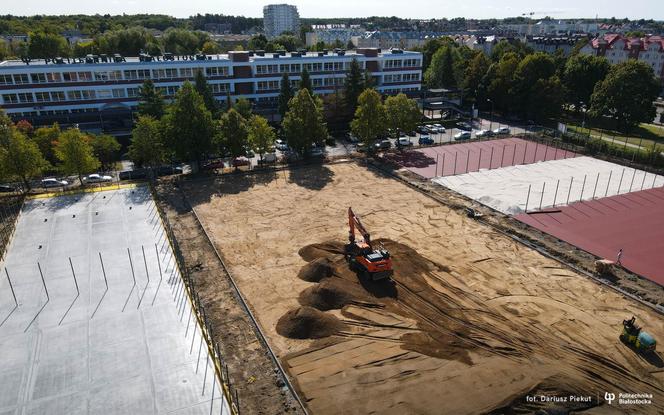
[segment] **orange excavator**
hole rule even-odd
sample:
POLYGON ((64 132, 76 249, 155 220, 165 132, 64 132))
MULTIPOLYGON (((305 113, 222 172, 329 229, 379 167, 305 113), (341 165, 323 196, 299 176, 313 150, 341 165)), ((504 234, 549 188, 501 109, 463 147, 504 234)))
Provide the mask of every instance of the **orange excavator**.
POLYGON ((370 235, 362 224, 359 217, 348 207, 349 235, 349 243, 345 247, 345 255, 351 269, 357 272, 362 276, 366 276, 374 281, 390 278, 393 274, 392 260, 388 251, 381 246, 380 249, 373 249, 371 242, 370 235), (356 228, 363 238, 363 241, 356 241, 355 234, 356 228))

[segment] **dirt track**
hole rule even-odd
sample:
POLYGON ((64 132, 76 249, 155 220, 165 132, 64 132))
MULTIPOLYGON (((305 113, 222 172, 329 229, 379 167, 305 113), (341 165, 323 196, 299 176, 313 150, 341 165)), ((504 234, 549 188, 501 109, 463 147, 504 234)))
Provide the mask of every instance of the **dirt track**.
MULTIPOLYGON (((659 356, 644 360, 617 340, 622 320, 634 314, 654 337, 664 340, 664 322, 656 313, 461 215, 391 179, 384 178, 353 164, 337 164, 255 176, 240 176, 186 184, 185 191, 232 272, 242 292, 314 414, 362 413, 453 413, 504 412, 504 407, 530 412, 538 406, 525 402, 525 394, 591 395, 591 404, 558 404, 567 409, 597 405, 597 397, 606 391, 652 393, 653 406, 620 407, 621 411, 657 413, 664 411, 664 363, 659 356), (362 282, 348 270, 339 249, 347 237, 345 209, 352 205, 374 237, 379 238, 392 253, 395 264, 394 284, 362 282), (330 269, 323 278, 303 278, 302 269, 313 260, 325 262, 330 269)), ((606 405, 593 411, 609 410, 606 405)))

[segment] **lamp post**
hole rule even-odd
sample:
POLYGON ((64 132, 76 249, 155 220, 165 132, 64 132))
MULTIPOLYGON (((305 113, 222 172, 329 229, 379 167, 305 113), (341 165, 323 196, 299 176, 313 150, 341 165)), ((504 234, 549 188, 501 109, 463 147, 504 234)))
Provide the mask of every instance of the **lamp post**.
POLYGON ((490 99, 486 99, 488 100, 486 101, 491 103, 490 121, 490 126, 489 130, 492 130, 492 120, 493 116, 494 104, 492 100, 490 99))

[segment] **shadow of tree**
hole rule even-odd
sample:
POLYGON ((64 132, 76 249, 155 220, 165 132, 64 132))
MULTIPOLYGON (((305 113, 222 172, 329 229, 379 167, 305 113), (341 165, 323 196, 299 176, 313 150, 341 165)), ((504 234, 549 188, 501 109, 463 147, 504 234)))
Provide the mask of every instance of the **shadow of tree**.
POLYGON ((185 192, 190 203, 195 206, 200 204, 209 202, 213 196, 218 196, 228 194, 238 194, 248 190, 257 185, 266 185, 273 181, 277 178, 277 171, 270 169, 268 170, 255 170, 250 173, 237 172, 211 177, 199 177, 181 182, 180 185, 185 192))
POLYGON ((302 187, 312 190, 320 190, 322 189, 333 180, 334 172, 325 165, 321 164, 314 164, 304 167, 297 167, 290 170, 290 176, 289 174, 290 181, 302 187))
POLYGON ((435 164, 436 160, 422 152, 418 151, 401 151, 399 152, 395 152, 384 154, 383 159, 388 162, 393 163, 401 167, 424 168, 435 164))

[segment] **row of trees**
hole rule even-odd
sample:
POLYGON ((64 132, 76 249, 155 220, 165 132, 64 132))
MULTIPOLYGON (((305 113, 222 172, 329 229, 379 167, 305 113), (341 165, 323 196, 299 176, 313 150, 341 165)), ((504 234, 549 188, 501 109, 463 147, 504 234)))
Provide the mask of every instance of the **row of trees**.
POLYGON ((16 180, 21 182, 28 191, 31 187, 31 180, 40 176, 45 172, 56 172, 64 174, 76 174, 82 183, 84 174, 100 169, 105 170, 112 169, 121 146, 114 137, 106 135, 94 135, 86 134, 75 128, 63 130, 56 124, 34 130, 30 124, 24 121, 15 124, 0 110, 0 177, 6 180, 16 180))
POLYGON ((491 56, 464 46, 459 46, 450 39, 438 39, 427 43, 422 49, 426 68, 424 78, 426 85, 431 88, 444 88, 460 90, 465 104, 469 106, 473 104, 483 109, 494 109, 505 114, 515 114, 528 120, 543 122, 558 117, 566 107, 576 112, 585 111, 592 117, 613 117, 618 128, 629 129, 640 122, 652 120, 654 114, 652 104, 662 87, 655 77, 652 68, 642 62, 631 60, 613 67, 604 57, 584 55, 578 52, 578 48, 567 58, 560 50, 553 54, 536 53, 522 43, 502 41, 493 47, 491 56))

